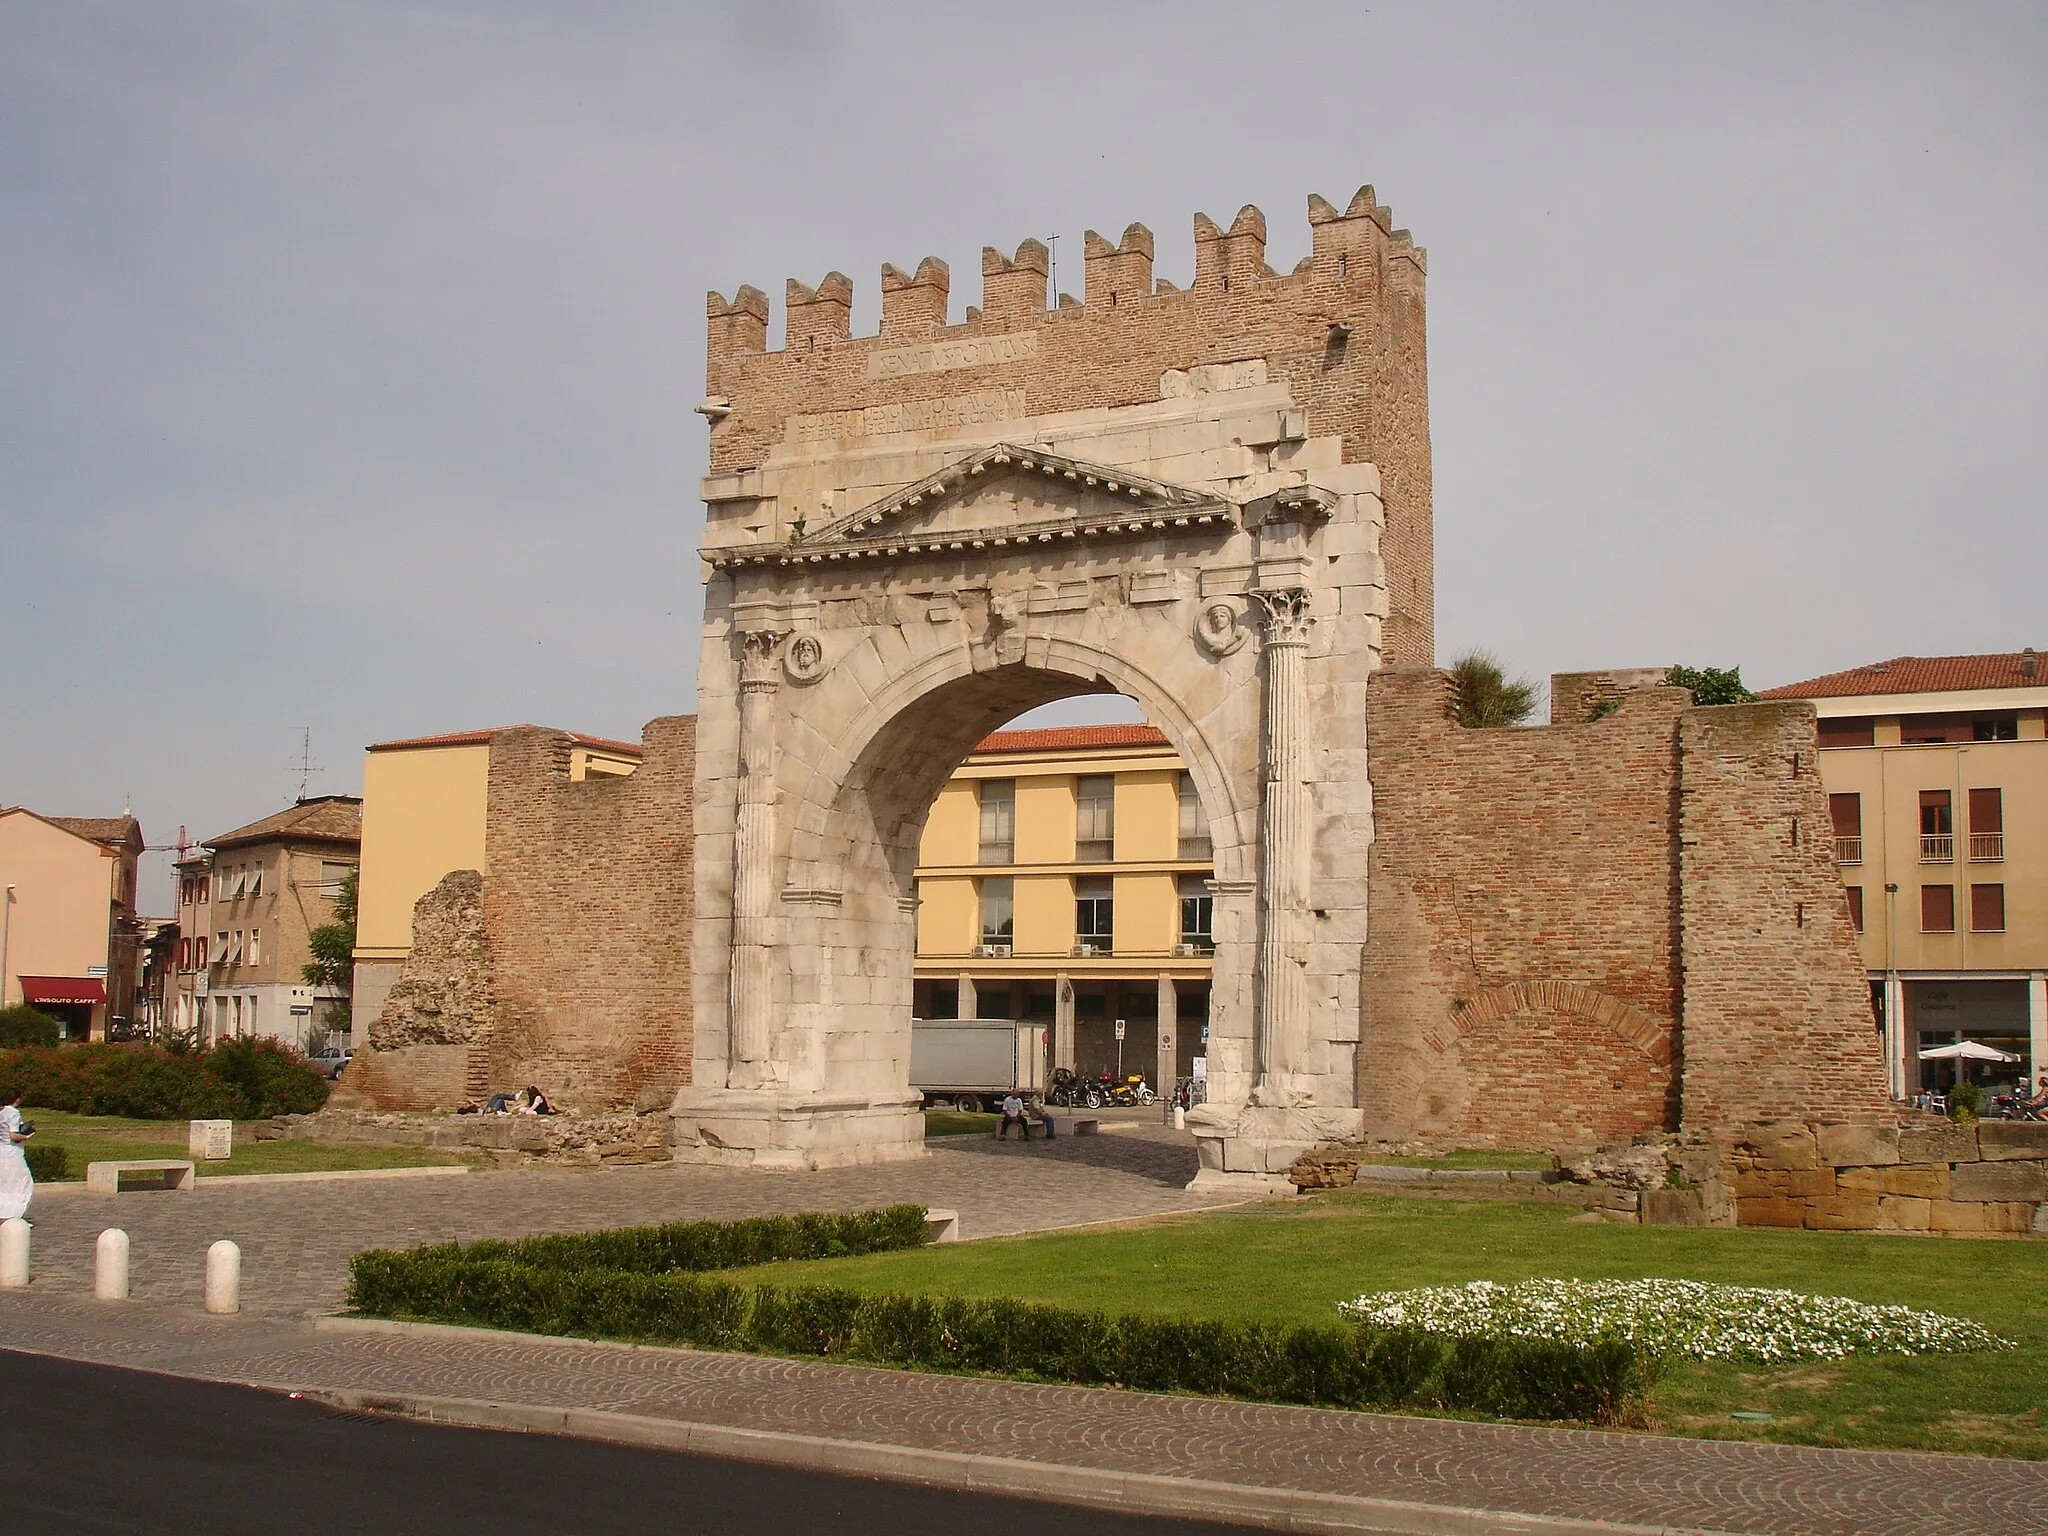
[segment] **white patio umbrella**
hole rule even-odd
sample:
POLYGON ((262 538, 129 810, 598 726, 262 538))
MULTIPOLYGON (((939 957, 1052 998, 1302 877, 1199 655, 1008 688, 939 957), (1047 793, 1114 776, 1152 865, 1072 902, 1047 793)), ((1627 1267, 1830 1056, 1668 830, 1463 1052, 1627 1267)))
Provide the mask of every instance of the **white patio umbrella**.
POLYGON ((1957 1043, 1923 1050, 1918 1053, 1920 1060, 1973 1060, 2018 1063, 2023 1057, 1974 1041, 1964 1040, 1957 1043))

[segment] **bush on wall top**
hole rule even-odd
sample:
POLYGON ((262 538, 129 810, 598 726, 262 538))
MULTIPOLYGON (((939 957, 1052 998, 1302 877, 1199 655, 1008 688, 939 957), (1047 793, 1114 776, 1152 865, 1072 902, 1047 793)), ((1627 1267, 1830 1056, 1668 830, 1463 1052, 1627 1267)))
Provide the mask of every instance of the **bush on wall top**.
POLYGON ((0 1088, 20 1088, 27 1105, 86 1114, 155 1119, 225 1118, 250 1119, 317 1110, 325 1103, 331 1085, 292 1048, 267 1038, 233 1039, 204 1052, 176 1053, 155 1048, 94 1042, 62 1047, 30 1047, 0 1052, 0 1088))

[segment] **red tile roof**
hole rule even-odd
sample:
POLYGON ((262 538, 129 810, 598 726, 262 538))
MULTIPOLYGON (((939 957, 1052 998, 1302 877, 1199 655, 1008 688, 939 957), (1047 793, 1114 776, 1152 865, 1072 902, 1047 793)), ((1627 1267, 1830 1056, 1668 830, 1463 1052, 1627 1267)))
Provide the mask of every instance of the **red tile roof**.
POLYGON ((990 734, 973 749, 976 754, 995 753, 1058 751, 1110 747, 1159 747, 1168 745, 1167 738, 1153 726, 1127 724, 1000 731, 990 734))
POLYGON ((83 817, 49 816, 43 819, 82 838, 110 847, 124 845, 132 836, 137 842, 141 841, 139 826, 135 818, 131 815, 118 817, 83 817))
POLYGON ((1868 695, 1964 691, 2048 686, 2048 655, 2029 652, 1937 657, 1900 657, 1763 691, 1760 698, 1823 698, 1868 695), (2034 667, 2031 676, 2026 669, 2030 658, 2034 667))
POLYGON ((361 837, 361 799, 345 796, 325 796, 301 802, 256 822, 207 840, 206 847, 214 849, 258 842, 280 841, 287 842, 309 841, 355 846, 361 837))
MULTIPOLYGON (((369 745, 368 751, 383 751, 479 745, 486 745, 499 729, 557 729, 524 725, 386 741, 369 745)), ((581 745, 601 750, 621 753, 639 758, 645 750, 640 743, 625 742, 566 731, 558 731, 581 745)))

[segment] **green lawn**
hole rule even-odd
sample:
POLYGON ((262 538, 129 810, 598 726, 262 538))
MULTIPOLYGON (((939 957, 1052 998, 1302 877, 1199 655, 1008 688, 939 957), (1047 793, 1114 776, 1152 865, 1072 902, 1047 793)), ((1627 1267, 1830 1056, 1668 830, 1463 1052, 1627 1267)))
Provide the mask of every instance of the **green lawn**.
POLYGON ((808 1279, 879 1290, 1005 1295, 1107 1309, 1228 1318, 1330 1320, 1337 1302, 1363 1292, 1482 1279, 1666 1277, 1770 1286, 1920 1307, 1978 1319, 2021 1345, 2011 1354, 1851 1360, 1780 1368, 1694 1363, 1673 1365, 1653 1396, 1650 1428, 1680 1434, 1848 1446, 1908 1448, 2048 1459, 2048 1243, 1568 1223, 1569 1210, 1508 1204, 1404 1199, 1340 1192, 1110 1229, 949 1245, 861 1258, 774 1265, 777 1283, 808 1279), (1737 1423, 1734 1411, 1768 1411, 1770 1424, 1737 1423))
POLYGON ((1366 1158, 1369 1164, 1424 1169, 1467 1170, 1546 1170, 1556 1166, 1556 1159, 1546 1154, 1463 1148, 1427 1157, 1415 1156, 1377 1155, 1366 1158))
MULTIPOLYGON (((224 1161, 194 1161, 197 1175, 309 1172, 462 1164, 470 1159, 446 1150, 404 1146, 349 1146, 305 1140, 256 1141, 254 1135, 257 1122, 236 1124, 232 1157, 224 1161)), ((67 1181, 83 1181, 89 1161, 153 1158, 187 1158, 186 1122, 87 1116, 52 1110, 31 1109, 24 1115, 38 1127, 34 1146, 64 1146, 71 1156, 67 1181)))
POLYGON ((1001 1116, 984 1113, 964 1113, 956 1111, 926 1110, 924 1114, 926 1139, 975 1134, 993 1134, 999 1123, 1001 1116))

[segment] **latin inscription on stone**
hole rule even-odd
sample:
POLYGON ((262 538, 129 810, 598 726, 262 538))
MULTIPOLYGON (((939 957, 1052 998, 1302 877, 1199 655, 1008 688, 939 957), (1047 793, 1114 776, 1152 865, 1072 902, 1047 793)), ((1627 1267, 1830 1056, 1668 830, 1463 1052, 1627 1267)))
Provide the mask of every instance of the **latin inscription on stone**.
POLYGON ((969 394, 875 406, 849 411, 791 416, 786 432, 790 444, 803 445, 906 432, 930 432, 1022 417, 1026 414, 1024 390, 991 390, 969 394))
POLYGON ((1034 360, 1039 354, 1039 335, 1035 330, 1012 334, 934 342, 916 346, 881 350, 869 355, 865 376, 872 381, 992 364, 1034 360))

